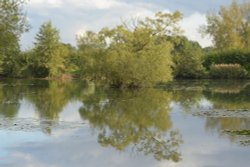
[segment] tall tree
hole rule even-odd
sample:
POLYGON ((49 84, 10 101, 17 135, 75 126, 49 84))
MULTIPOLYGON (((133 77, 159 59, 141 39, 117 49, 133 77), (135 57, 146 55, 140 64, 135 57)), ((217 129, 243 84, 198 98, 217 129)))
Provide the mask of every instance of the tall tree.
POLYGON ((65 58, 68 54, 68 48, 60 42, 60 40, 59 31, 55 28, 53 27, 51 22, 50 21, 41 25, 40 29, 37 35, 36 34, 36 39, 34 53, 34 63, 33 65, 35 76, 40 77, 55 77, 61 75, 65 68, 64 63, 65 58))
POLYGON ((207 16, 207 25, 202 27, 203 34, 204 33, 209 35, 214 38, 213 39, 216 48, 221 49, 234 49, 238 48, 243 49, 248 49, 250 46, 250 1, 248 0, 241 4, 239 4, 237 0, 233 0, 230 6, 227 7, 223 5, 218 13, 209 13, 207 16))
POLYGON ((18 70, 17 68, 18 62, 17 60, 20 52, 20 49, 19 42, 21 34, 28 30, 29 27, 26 20, 26 16, 23 9, 25 2, 25 0, 0 0, 0 74, 5 75, 11 76, 15 75, 18 70))

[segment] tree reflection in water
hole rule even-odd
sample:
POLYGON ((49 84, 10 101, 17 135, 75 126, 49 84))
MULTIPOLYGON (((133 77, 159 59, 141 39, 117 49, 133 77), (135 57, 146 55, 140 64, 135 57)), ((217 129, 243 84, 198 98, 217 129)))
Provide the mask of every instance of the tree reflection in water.
POLYGON ((182 141, 181 136, 178 130, 172 130, 172 123, 170 119, 169 112, 170 111, 169 106, 172 97, 171 93, 165 91, 154 89, 145 89, 147 90, 129 91, 120 91, 110 90, 105 92, 103 91, 98 91, 91 95, 89 95, 83 99, 83 105, 79 111, 82 119, 87 120, 92 128, 98 129, 98 141, 103 147, 111 146, 119 150, 123 150, 131 145, 137 151, 142 152, 147 155, 151 154, 158 160, 166 159, 175 161, 176 162, 180 161, 181 154, 177 151, 182 141))
POLYGON ((5 80, 0 82, 0 115, 1 115, 7 118, 14 118, 17 114, 19 110, 20 106, 20 101, 19 101, 22 97, 22 86, 20 86, 20 82, 14 82, 11 80, 5 80))
MULTIPOLYGON (((82 87, 84 87, 83 82, 79 83, 76 81, 72 82, 68 82, 41 80, 14 80, 10 79, 1 81, 0 86, 0 117, 1 115, 5 118, 13 118, 17 117, 21 104, 25 100, 28 104, 32 104, 32 108, 33 112, 36 112, 39 119, 41 129, 47 134, 51 134, 51 130, 52 126, 58 122, 59 115, 63 110, 66 105, 71 101, 79 99, 81 92, 82 87)), ((31 120, 34 122, 27 122, 27 124, 35 124, 36 120, 31 120)), ((7 122, 16 121, 18 120, 12 119, 8 119, 7 122)), ((16 123, 17 125, 20 123, 16 123)), ((17 121, 20 122, 20 120, 17 121)))
POLYGON ((30 88, 30 90, 35 92, 35 94, 28 94, 24 97, 27 99, 34 105, 39 117, 41 126, 44 132, 48 134, 51 134, 51 129, 53 125, 53 124, 57 123, 58 119, 59 119, 59 115, 63 110, 66 105, 71 101, 75 99, 78 99, 80 95, 80 90, 83 85, 76 82, 69 82, 49 81, 45 80, 39 82, 39 86, 36 86, 32 88, 30 88))
MULTIPOLYGON (((35 112, 37 117, 35 121, 37 129, 41 130, 46 134, 50 135, 54 125, 60 124, 59 117, 66 105, 73 101, 82 102, 82 106, 79 112, 82 119, 88 121, 92 129, 96 130, 98 134, 98 141, 102 146, 107 147, 111 146, 119 150, 124 150, 132 147, 132 149, 148 155, 153 155, 157 160, 166 159, 180 162, 181 156, 178 150, 182 142, 182 138, 179 132, 173 128, 169 112, 173 109, 169 106, 177 105, 178 110, 193 116, 197 114, 200 117, 205 118, 204 128, 208 131, 216 131, 219 135, 227 138, 234 143, 243 140, 242 136, 250 142, 249 136, 243 135, 245 131, 249 131, 250 127, 249 112, 250 108, 249 104, 250 98, 250 85, 249 81, 205 81, 201 82, 183 81, 174 82, 173 84, 162 87, 166 91, 159 89, 146 89, 134 91, 108 89, 103 87, 100 89, 93 84, 86 85, 81 81, 64 82, 41 80, 2 80, 0 83, 0 116, 6 123, 6 125, 2 124, 0 128, 9 128, 18 121, 23 121, 19 117, 19 113, 22 103, 31 104, 31 110, 26 113, 35 112), (205 101, 212 105, 206 108, 200 103, 205 101), (224 132, 236 132, 232 135, 224 132)), ((26 123, 31 124, 28 128, 32 127, 32 121, 21 124, 26 128, 26 123)))
POLYGON ((250 135, 242 135, 241 131, 242 132, 249 131, 250 127, 250 118, 249 120, 250 112, 250 82, 246 80, 244 81, 238 80, 235 81, 231 80, 227 81, 219 80, 206 80, 204 81, 180 81, 174 82, 162 87, 165 89, 170 91, 173 95, 173 101, 183 112, 187 113, 204 118, 205 118, 205 124, 204 126, 207 131, 216 131, 219 135, 219 136, 228 138, 231 142, 236 143, 250 143, 250 135), (236 133, 230 133, 232 132, 238 132, 236 133))
POLYGON ((220 136, 228 138, 232 142, 239 143, 245 145, 245 143, 250 141, 250 135, 240 135, 236 133, 234 134, 230 132, 238 131, 239 132, 247 130, 249 131, 250 127, 250 120, 249 116, 250 106, 250 84, 242 82, 245 84, 237 84, 237 86, 227 84, 228 88, 222 89, 222 86, 214 90, 204 92, 208 100, 210 100, 213 104, 215 109, 219 109, 224 110, 224 117, 208 117, 206 120, 205 128, 208 130, 214 129, 218 132, 220 136), (231 113, 231 117, 229 114, 227 113, 231 113))

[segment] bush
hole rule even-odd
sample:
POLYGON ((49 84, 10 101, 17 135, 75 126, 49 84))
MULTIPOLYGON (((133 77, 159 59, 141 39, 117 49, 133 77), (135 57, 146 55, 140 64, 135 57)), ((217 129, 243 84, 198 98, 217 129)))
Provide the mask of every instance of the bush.
POLYGON ((216 65, 212 65, 210 69, 210 75, 212 78, 225 79, 239 79, 246 78, 247 76, 247 71, 238 64, 214 64, 216 65))
POLYGON ((209 69, 212 64, 238 64, 240 65, 249 72, 250 72, 250 51, 238 50, 228 50, 226 51, 220 51, 210 52, 206 54, 204 63, 203 64, 206 69, 209 69))

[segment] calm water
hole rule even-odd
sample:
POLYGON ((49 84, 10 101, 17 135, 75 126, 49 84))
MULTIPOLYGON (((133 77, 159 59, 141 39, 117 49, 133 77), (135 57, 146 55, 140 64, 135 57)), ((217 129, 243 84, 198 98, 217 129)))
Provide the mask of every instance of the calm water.
POLYGON ((148 89, 133 91, 121 91, 98 87, 93 84, 87 85, 79 81, 67 82, 28 80, 0 80, 0 166, 9 167, 83 167, 140 167, 205 167, 216 166, 233 167, 237 166, 244 167, 249 167, 250 161, 250 81, 204 81, 200 82, 188 81, 181 81, 162 86, 157 89, 148 89))

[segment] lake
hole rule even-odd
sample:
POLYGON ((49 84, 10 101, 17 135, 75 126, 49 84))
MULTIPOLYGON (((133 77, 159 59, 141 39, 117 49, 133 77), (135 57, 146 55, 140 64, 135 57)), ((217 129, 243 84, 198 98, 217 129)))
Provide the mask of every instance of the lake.
POLYGON ((110 89, 104 86, 97 86, 92 83, 87 84, 81 81, 64 82, 41 80, 6 80, 0 79, 0 166, 7 167, 79 167, 140 167, 207 167, 211 166, 230 167, 249 167, 250 159, 250 81, 175 81, 165 85, 161 85, 157 88, 137 90, 120 90, 110 89))

